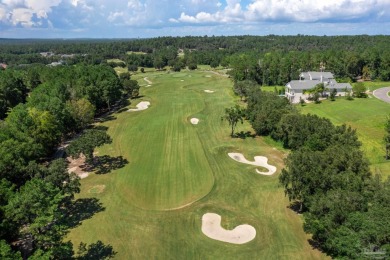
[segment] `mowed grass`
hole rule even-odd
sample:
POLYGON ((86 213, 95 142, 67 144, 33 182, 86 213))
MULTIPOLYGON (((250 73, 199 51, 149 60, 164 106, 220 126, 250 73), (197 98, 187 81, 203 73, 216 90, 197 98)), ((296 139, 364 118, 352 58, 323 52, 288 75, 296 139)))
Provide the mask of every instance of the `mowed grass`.
MULTIPOLYGON (((148 73, 148 79, 153 82, 152 86, 141 89, 142 98, 132 102, 132 107, 142 100, 151 102, 150 109, 138 112, 125 112, 114 114, 115 119, 104 123, 113 139, 113 143, 100 149, 98 155, 124 156, 129 162, 125 167, 104 175, 94 175, 82 180, 82 191, 79 197, 97 197, 106 209, 83 222, 80 226, 72 230, 68 237, 77 245, 81 242, 92 243, 99 239, 112 246, 117 253, 116 259, 323 259, 327 257, 311 247, 303 230, 301 217, 288 208, 289 203, 278 183, 278 175, 287 152, 273 147, 260 137, 242 139, 229 137, 230 127, 220 120, 225 108, 234 105, 230 80, 220 76, 198 71, 191 72, 171 73, 162 72, 148 73), (250 224, 257 230, 256 238, 247 244, 235 245, 213 240, 205 236, 201 231, 201 217, 208 212, 221 214, 223 227, 230 229, 242 224, 250 224), (279 172, 274 176, 263 176, 255 173, 255 167, 236 162, 227 155, 228 152, 241 152, 251 161, 255 155, 263 155, 269 157, 269 163, 277 166, 279 172), (201 119, 198 125, 193 125, 188 121, 193 117, 201 119), (206 89, 216 91, 212 94, 204 93, 206 89)), ((237 131, 251 131, 250 125, 246 124, 238 126, 237 131)), ((138 74, 133 76, 142 83, 144 75, 138 74)))
POLYGON ((385 148, 383 140, 385 133, 384 128, 387 116, 390 114, 390 104, 384 102, 370 96, 369 98, 357 99, 350 101, 343 98, 338 98, 334 102, 327 100, 324 101, 320 104, 306 104, 304 107, 298 106, 303 113, 309 113, 328 118, 336 125, 346 124, 356 129, 359 139, 362 143, 362 149, 370 162, 373 173, 381 174, 384 177, 390 176, 390 162, 385 160, 385 148))

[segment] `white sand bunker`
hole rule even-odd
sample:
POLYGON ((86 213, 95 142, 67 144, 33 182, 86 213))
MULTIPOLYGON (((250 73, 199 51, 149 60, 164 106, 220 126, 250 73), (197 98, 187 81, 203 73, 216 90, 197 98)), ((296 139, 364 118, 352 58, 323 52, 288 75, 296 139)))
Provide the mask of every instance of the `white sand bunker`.
POLYGON ((132 109, 127 110, 130 112, 145 110, 150 106, 150 102, 146 101, 143 101, 139 103, 135 106, 138 108, 132 109))
POLYGON ((263 156, 256 156, 254 157, 255 161, 249 161, 240 153, 228 153, 229 156, 236 161, 247 164, 264 167, 264 168, 268 169, 268 172, 262 172, 257 169, 256 170, 257 173, 264 175, 271 175, 275 173, 276 171, 276 167, 268 164, 268 158, 263 156))
POLYGON ((221 216, 217 214, 213 213, 205 213, 202 218, 202 232, 210 238, 217 240, 234 244, 243 244, 248 242, 254 239, 256 235, 256 231, 254 227, 246 224, 237 226, 232 230, 227 230, 221 227, 221 216))
POLYGON ((197 125, 199 123, 199 119, 197 118, 191 118, 190 121, 192 124, 197 125))
POLYGON ((214 91, 210 90, 204 90, 204 92, 209 93, 214 93, 214 91))

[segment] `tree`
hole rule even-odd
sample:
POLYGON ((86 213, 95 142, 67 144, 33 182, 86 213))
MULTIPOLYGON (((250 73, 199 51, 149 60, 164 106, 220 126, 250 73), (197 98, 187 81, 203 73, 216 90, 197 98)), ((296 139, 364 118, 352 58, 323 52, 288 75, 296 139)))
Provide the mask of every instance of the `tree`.
POLYGON ((231 135, 233 138, 235 127, 236 127, 238 122, 241 122, 242 125, 245 114, 245 110, 236 105, 236 106, 230 108, 226 108, 225 111, 225 115, 220 119, 224 120, 228 121, 228 122, 231 127, 231 135))
POLYGON ((88 125, 92 123, 95 115, 95 108, 87 99, 83 98, 82 98, 78 100, 71 100, 66 102, 66 107, 70 114, 73 120, 75 125, 74 129, 79 130, 85 129, 88 125))
POLYGON ((330 93, 330 99, 331 101, 335 101, 335 98, 337 94, 337 89, 333 88, 330 93))
POLYGON ((139 95, 139 91, 140 87, 138 83, 138 81, 129 79, 130 80, 124 80, 123 83, 123 90, 125 94, 125 95, 133 97, 137 97, 139 95))
POLYGON ((19 259, 21 260, 22 258, 20 252, 13 252, 11 246, 4 240, 0 240, 0 259, 7 260, 12 260, 19 259))
POLYGON ((82 136, 75 140, 66 148, 66 152, 72 157, 77 158, 83 153, 86 158, 86 162, 92 165, 93 159, 93 153, 94 149, 103 145, 111 143, 112 141, 111 137, 103 130, 91 129, 87 129, 89 130, 85 130, 82 136))
POLYGON ((385 124, 385 129, 386 133, 384 137, 385 146, 386 152, 386 160, 389 160, 390 146, 390 114, 387 118, 387 120, 385 124))
POLYGON ((236 81, 233 86, 234 93, 239 96, 241 101, 243 100, 244 99, 242 98, 247 96, 249 91, 257 86, 257 83, 251 80, 246 80, 242 81, 236 81))
POLYGON ((30 237, 33 246, 33 250, 40 249, 46 249, 55 247, 58 243, 63 243, 59 238, 62 238, 61 229, 51 228, 51 225, 60 217, 59 210, 63 196, 58 188, 47 182, 36 178, 34 178, 19 189, 9 201, 8 205, 5 208, 5 214, 7 218, 18 224, 20 228, 19 233, 25 237, 30 237))
POLYGON ((290 102, 284 97, 279 97, 276 93, 263 91, 259 89, 255 89, 248 94, 247 101, 248 105, 246 111, 246 116, 251 123, 253 128, 258 135, 267 135, 272 133, 276 129, 279 122, 283 115, 290 113, 294 111, 294 109, 290 102))
POLYGON ((346 87, 344 90, 345 94, 346 101, 347 100, 353 100, 353 97, 351 93, 351 89, 350 89, 346 87))
POLYGON ((366 88, 364 84, 365 83, 359 82, 355 84, 354 85, 352 91, 353 89, 353 96, 359 98, 366 98, 367 96, 366 92, 366 88))
POLYGON ((299 98, 299 102, 301 106, 304 106, 305 102, 305 101, 302 97, 301 95, 299 98))

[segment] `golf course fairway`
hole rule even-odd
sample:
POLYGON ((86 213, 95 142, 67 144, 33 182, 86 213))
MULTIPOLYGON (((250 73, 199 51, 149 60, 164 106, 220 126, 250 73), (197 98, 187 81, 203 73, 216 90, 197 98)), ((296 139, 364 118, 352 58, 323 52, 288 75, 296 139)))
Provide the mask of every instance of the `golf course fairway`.
MULTIPOLYGON (((77 247, 80 242, 91 244, 100 239, 104 244, 112 246, 116 254, 114 259, 328 259, 325 255, 314 249, 307 241, 311 238, 303 232, 301 217, 288 208, 289 203, 277 179, 287 152, 268 138, 252 137, 250 124, 237 125, 236 132, 242 132, 241 138, 231 138, 229 125, 221 120, 225 110, 238 102, 232 91, 232 82, 227 77, 203 71, 188 71, 171 73, 161 72, 146 73, 147 78, 152 82, 147 88, 141 87, 140 91, 141 97, 131 101, 131 105, 111 115, 98 125, 106 128, 113 142, 98 149, 96 156, 123 157, 128 163, 105 174, 93 174, 81 181, 81 192, 77 198, 87 203, 97 197, 94 205, 86 205, 85 213, 67 236, 77 247), (221 229, 230 230, 247 223, 257 231, 254 239, 239 245, 214 240, 202 233, 202 215, 211 212, 222 216, 221 229), (266 156, 269 164, 276 166, 277 170, 275 174, 268 176, 257 174, 255 170, 262 167, 235 162, 227 153, 241 153, 247 158, 266 156), (132 112, 126 111, 143 101, 151 103, 146 110, 132 112), (200 120, 197 125, 191 123, 192 117, 200 120)), ((148 83, 144 81, 145 74, 132 75, 143 87, 148 83)))

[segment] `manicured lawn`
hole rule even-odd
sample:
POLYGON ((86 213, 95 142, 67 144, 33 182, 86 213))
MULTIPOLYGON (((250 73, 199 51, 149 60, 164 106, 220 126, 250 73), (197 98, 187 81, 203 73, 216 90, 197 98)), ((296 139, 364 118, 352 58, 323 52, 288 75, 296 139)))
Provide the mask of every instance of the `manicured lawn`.
POLYGON ((319 104, 308 104, 303 107, 297 106, 303 113, 309 113, 328 118, 337 125, 346 124, 357 130, 359 138, 362 143, 362 148, 370 162, 373 172, 382 174, 384 176, 390 176, 390 162, 388 162, 384 159, 385 151, 383 140, 385 134, 384 127, 387 115, 390 115, 390 104, 384 102, 372 97, 368 98, 362 99, 355 99, 351 101, 346 100, 343 98, 338 98, 334 102, 326 100, 319 104))
MULTIPOLYGON (((97 155, 124 156, 129 162, 126 166, 104 175, 94 175, 82 180, 82 191, 79 198, 97 197, 106 209, 96 214, 71 231, 68 237, 77 245, 80 241, 91 243, 99 239, 115 248, 117 259, 323 259, 327 257, 311 247, 302 228, 301 217, 286 207, 289 203, 278 183, 278 175, 286 155, 283 149, 270 146, 271 141, 257 137, 231 138, 229 126, 220 119, 225 108, 234 105, 230 80, 225 77, 198 71, 188 71, 177 73, 158 72, 146 74, 153 85, 141 88, 142 99, 133 100, 131 106, 135 106, 139 101, 150 101, 151 105, 147 110, 136 112, 123 112, 114 114, 112 119, 103 123, 114 142, 100 149, 97 155), (208 212, 221 214, 223 227, 231 229, 240 224, 250 224, 257 230, 256 238, 247 244, 234 245, 209 239, 201 231, 201 217, 208 212), (268 156, 270 163, 278 167, 276 176, 263 176, 255 173, 255 167, 236 162, 227 156, 227 152, 241 152, 250 160, 256 155, 268 156), (193 117, 200 119, 199 125, 192 125, 189 121, 193 117), (216 91, 212 94, 204 93, 206 89, 216 91)), ((250 125, 238 125, 237 131, 251 131, 250 125)), ((139 80, 142 86, 144 74, 137 74, 131 77, 139 80)))

